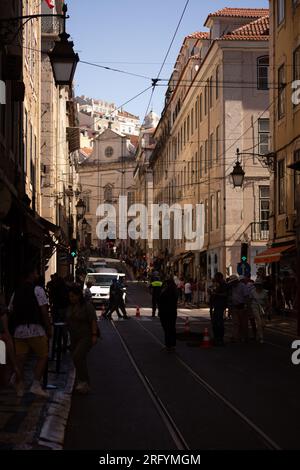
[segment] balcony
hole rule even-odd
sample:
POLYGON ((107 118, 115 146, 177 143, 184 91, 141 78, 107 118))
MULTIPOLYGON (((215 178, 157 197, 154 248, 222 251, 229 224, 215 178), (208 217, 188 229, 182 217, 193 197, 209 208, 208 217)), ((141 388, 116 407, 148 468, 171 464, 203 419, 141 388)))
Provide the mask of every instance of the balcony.
POLYGON ((269 239, 269 222, 267 221, 263 221, 261 222, 255 222, 251 223, 251 240, 254 241, 268 241, 269 239))

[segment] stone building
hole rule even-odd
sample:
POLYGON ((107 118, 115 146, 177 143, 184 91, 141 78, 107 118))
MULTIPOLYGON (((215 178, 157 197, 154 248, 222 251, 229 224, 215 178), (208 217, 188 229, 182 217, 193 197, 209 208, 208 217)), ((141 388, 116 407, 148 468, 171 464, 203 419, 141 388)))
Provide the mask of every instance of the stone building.
POLYGON ((134 244, 128 240, 121 241, 117 232, 116 237, 107 232, 107 237, 111 237, 110 242, 107 240, 100 240, 97 235, 96 228, 101 219, 97 214, 97 209, 100 205, 105 203, 112 204, 116 211, 117 217, 117 227, 119 224, 119 196, 126 196, 128 199, 128 206, 134 203, 135 193, 133 174, 135 163, 135 146, 131 143, 130 138, 112 129, 108 128, 103 131, 95 140, 93 150, 85 159, 81 160, 79 167, 79 180, 81 193, 86 207, 85 219, 88 224, 88 229, 86 233, 81 232, 81 246, 92 246, 92 248, 98 249, 104 255, 113 244, 120 253, 124 254, 132 249, 134 244))
POLYGON ((154 201, 158 203, 203 204, 205 216, 204 245, 201 250, 187 249, 185 239, 158 240, 154 244, 154 255, 164 257, 169 267, 187 277, 208 280, 219 270, 226 275, 236 273, 241 257, 242 242, 248 245, 248 259, 254 276, 257 269, 253 259, 266 245, 268 239, 269 199, 269 183, 270 173, 264 157, 269 151, 269 96, 268 85, 269 55, 269 10, 263 9, 225 8, 209 15, 205 23, 208 31, 194 33, 185 38, 167 88, 165 108, 153 138, 158 141, 151 160, 154 174, 154 201), (243 189, 234 188, 230 176, 236 161, 236 149, 240 151, 241 164, 246 174, 243 189))

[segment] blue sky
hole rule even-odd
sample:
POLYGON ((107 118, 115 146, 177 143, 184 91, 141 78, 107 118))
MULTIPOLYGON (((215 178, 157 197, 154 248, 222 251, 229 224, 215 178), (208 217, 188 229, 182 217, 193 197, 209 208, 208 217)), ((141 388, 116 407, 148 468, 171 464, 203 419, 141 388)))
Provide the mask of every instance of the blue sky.
MULTIPOLYGON (((159 70, 182 12, 186 0, 85 0, 68 0, 70 18, 67 26, 81 59, 107 66, 151 77, 157 76, 159 70)), ((79 95, 84 94, 90 97, 102 99, 120 105, 151 85, 151 81, 146 79, 133 77, 79 63, 75 79, 75 93, 79 95)), ((189 4, 172 48, 160 78, 169 78, 184 37, 195 31, 204 30, 203 23, 209 13, 224 7, 235 7, 268 8, 268 0, 241 0, 237 1, 223 0, 208 1, 198 0, 190 0, 189 4)), ((143 118, 150 98, 150 90, 124 107, 125 109, 143 118)), ((165 87, 160 87, 155 90, 152 106, 159 115, 163 106, 165 87)))

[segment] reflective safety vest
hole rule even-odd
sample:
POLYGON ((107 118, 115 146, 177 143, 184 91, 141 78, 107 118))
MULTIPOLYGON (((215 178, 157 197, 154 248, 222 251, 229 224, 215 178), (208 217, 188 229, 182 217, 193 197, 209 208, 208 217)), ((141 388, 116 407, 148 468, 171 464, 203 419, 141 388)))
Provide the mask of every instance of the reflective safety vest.
POLYGON ((153 281, 152 283, 151 281, 151 286, 154 287, 162 287, 162 282, 160 281, 153 281))

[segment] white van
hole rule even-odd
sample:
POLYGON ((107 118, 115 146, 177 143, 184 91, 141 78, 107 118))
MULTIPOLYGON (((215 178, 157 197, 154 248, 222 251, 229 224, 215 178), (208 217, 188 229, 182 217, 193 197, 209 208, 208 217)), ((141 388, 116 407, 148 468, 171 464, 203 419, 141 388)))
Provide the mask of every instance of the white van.
MULTIPOLYGON (((118 279, 122 278, 124 282, 125 275, 124 273, 112 272, 107 272, 107 269, 100 273, 88 273, 85 278, 83 290, 87 289, 87 282, 92 282, 92 287, 90 288, 92 295, 92 302, 95 304, 107 304, 109 300, 109 291, 113 280, 115 279, 120 280, 118 279)), ((126 302, 126 287, 122 290, 124 291, 123 296, 124 302, 126 302)))
POLYGON ((101 274, 104 273, 109 273, 107 274, 114 273, 118 273, 118 270, 115 268, 100 267, 96 267, 95 269, 94 267, 94 272, 97 273, 101 274))

